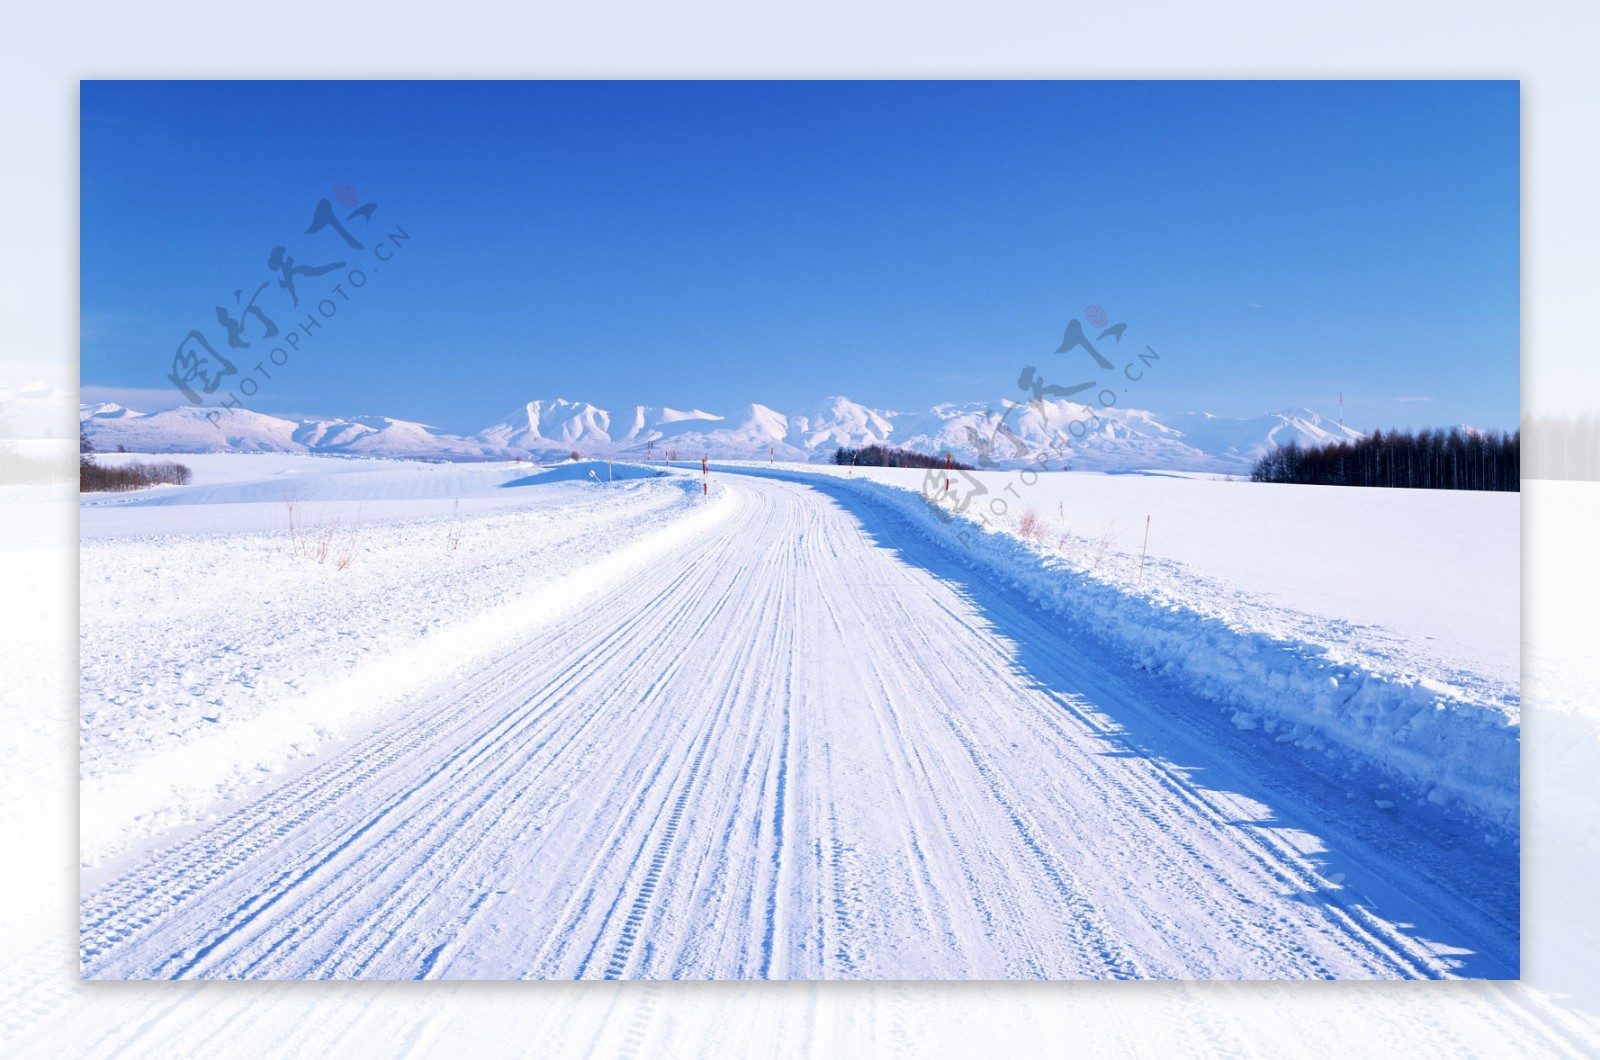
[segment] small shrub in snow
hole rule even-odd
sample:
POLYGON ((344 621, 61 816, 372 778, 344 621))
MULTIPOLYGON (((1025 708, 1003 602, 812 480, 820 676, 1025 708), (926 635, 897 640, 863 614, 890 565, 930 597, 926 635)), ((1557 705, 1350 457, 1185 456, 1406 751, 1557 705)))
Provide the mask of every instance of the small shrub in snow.
POLYGON ((286 501, 290 550, 296 556, 312 559, 321 564, 331 563, 336 570, 343 571, 353 563, 359 550, 361 535, 360 519, 347 528, 337 519, 310 527, 301 519, 297 500, 286 501))
POLYGON ((1037 542, 1042 539, 1043 531, 1038 514, 1034 509, 1028 508, 1020 519, 1018 534, 1024 539, 1037 542))

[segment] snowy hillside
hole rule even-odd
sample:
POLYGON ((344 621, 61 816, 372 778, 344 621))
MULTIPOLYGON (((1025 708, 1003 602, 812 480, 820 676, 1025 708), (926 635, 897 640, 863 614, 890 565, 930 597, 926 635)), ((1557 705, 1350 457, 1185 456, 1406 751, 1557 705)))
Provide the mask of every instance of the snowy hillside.
POLYGON ((1158 469, 1240 474, 1271 447, 1290 444, 1313 445, 1362 435, 1300 407, 1244 420, 1191 412, 1165 418, 1140 409, 1097 409, 1062 400, 1015 403, 944 403, 924 412, 898 412, 870 407, 834 395, 799 412, 787 413, 753 402, 731 415, 642 405, 618 415, 587 402, 558 398, 533 400, 469 438, 416 422, 371 415, 344 420, 293 420, 241 410, 223 413, 191 407, 146 414, 109 404, 83 406, 80 413, 90 440, 103 452, 122 446, 137 452, 286 452, 341 453, 408 458, 485 459, 562 457, 575 450, 587 456, 635 456, 675 450, 683 460, 699 458, 827 462, 836 449, 883 443, 932 454, 947 453, 976 466, 1015 467, 1025 465, 1104 471, 1158 469))

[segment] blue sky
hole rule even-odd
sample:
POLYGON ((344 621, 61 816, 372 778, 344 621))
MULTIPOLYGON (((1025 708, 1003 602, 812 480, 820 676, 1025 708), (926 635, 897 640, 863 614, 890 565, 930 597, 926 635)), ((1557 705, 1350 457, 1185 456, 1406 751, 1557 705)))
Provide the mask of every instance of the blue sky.
POLYGON ((1360 428, 1464 423, 1512 428, 1519 409, 1519 91, 1516 82, 818 82, 814 83, 84 82, 81 99, 82 372, 85 399, 118 398, 143 410, 185 403, 167 378, 180 342, 195 328, 238 369, 208 401, 253 377, 247 408, 293 415, 383 414, 476 431, 532 398, 566 396, 613 409, 649 403, 729 413, 752 401, 793 412, 833 393, 894 410, 1013 397, 1023 364, 1065 384, 1095 377, 1083 351, 1055 356, 1065 326, 1093 303, 1129 327, 1111 353, 1153 347, 1162 357, 1118 402, 1170 414, 1194 409, 1241 417, 1302 404, 1331 417, 1343 391, 1346 421, 1360 428), (359 252, 328 228, 308 234, 314 208, 343 185, 373 211, 346 224, 359 252), (230 348, 215 313, 265 284, 256 302, 280 334, 267 341, 259 318, 239 314, 248 348, 230 348), (296 308, 267 260, 280 245, 302 266, 345 265, 323 276, 296 276, 296 308), (339 303, 296 351, 281 343, 325 299, 339 303))

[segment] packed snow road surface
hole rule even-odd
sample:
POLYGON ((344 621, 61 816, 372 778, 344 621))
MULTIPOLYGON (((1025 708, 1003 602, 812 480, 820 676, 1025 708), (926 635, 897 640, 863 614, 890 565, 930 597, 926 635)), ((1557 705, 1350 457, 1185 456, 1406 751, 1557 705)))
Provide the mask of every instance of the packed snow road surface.
POLYGON ((1286 749, 1066 629, 1014 591, 990 585, 889 507, 822 479, 809 483, 740 475, 720 479, 733 507, 719 525, 569 615, 558 632, 521 645, 468 680, 424 691, 385 724, 171 843, 124 856, 83 893, 81 968, 91 978, 253 977, 486 978, 1516 977, 1515 854, 1432 817, 1388 814, 1286 749))

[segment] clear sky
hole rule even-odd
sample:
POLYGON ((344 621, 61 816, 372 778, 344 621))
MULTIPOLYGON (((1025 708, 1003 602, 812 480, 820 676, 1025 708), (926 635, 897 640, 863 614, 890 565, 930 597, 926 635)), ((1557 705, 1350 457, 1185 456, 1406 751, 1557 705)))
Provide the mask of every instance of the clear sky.
POLYGON ((1094 367, 1082 351, 1056 356, 1065 326, 1093 303, 1128 328, 1112 352, 1153 347, 1162 358, 1118 403, 1169 413, 1194 410, 1244 417, 1302 404, 1331 417, 1343 391, 1346 421, 1359 428, 1461 424, 1513 428, 1519 408, 1519 90, 1516 82, 672 82, 570 83, 84 82, 81 100, 82 381, 86 400, 117 399, 146 410, 186 403, 166 378, 185 335, 196 329, 237 368, 210 402, 262 365, 246 407, 291 415, 384 414, 474 432, 535 397, 583 399, 614 411, 639 403, 733 413, 750 401, 793 412, 834 393, 891 410, 1013 397, 1023 364, 1073 384, 1094 367), (281 367, 263 359, 326 298, 340 302, 281 367), (268 262, 280 245, 301 269, 345 262, 330 274, 296 274, 297 308, 268 262), (307 234, 322 199, 362 249, 351 248, 330 226, 307 234), (248 348, 229 348, 216 307, 232 308, 248 348), (366 277, 360 290, 332 291, 353 267, 366 277), (260 318, 239 311, 263 282, 260 318))

